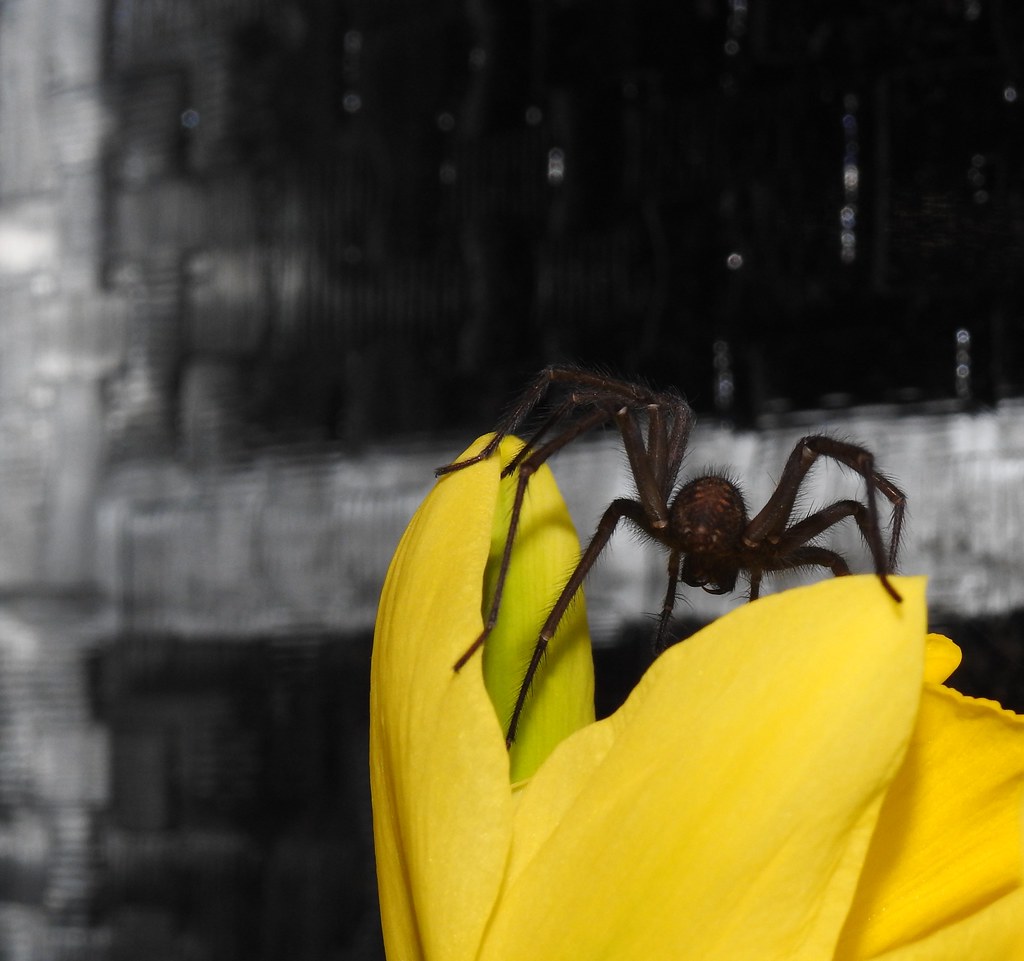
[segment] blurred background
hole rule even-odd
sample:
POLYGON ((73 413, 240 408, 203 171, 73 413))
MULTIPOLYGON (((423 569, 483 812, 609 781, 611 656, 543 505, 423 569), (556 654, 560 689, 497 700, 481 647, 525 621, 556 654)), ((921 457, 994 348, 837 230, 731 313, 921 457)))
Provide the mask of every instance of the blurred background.
MULTIPOLYGON (((376 600, 396 539, 441 465, 493 424, 508 401, 543 364, 571 360, 681 388, 702 418, 685 468, 729 467, 758 507, 800 435, 823 429, 868 445, 911 497, 903 570, 929 574, 933 620, 966 648, 959 685, 1024 710, 1024 9, 1006 0, 868 0, 813 4, 769 0, 0 0, 0 959, 314 960, 381 959, 367 785, 367 677, 376 600)), ((589 583, 602 711, 617 703, 650 656, 650 617, 663 592, 663 558, 620 537, 589 583)), ((553 464, 583 533, 627 483, 612 434, 573 444, 553 464)), ((807 507, 862 491, 839 469, 822 465, 808 486, 807 507)), ((740 602, 683 591, 681 633, 740 602)), ((855 530, 829 540, 866 568, 855 530)))

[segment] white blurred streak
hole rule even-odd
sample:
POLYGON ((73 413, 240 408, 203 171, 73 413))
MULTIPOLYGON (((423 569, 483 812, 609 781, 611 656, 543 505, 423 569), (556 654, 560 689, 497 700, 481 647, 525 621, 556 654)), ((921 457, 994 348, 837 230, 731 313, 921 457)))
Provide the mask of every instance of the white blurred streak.
MULTIPOLYGON (((425 446, 383 448, 358 457, 270 454, 236 468, 189 471, 177 466, 124 468, 107 487, 101 523, 101 579, 119 603, 126 628, 209 635, 293 629, 369 630, 389 559, 408 520, 433 481, 433 468, 451 458, 455 447, 425 446)), ((737 434, 718 427, 697 428, 681 475, 684 479, 720 467, 742 484, 751 514, 767 500, 793 446, 801 435, 822 431, 863 444, 875 452, 879 468, 905 487, 911 509, 900 564, 903 573, 929 575, 932 608, 978 616, 1024 607, 1024 407, 1012 403, 982 414, 947 413, 897 417, 894 410, 853 412, 839 420, 809 419, 807 424, 737 434)), ((657 610, 664 588, 665 554, 622 530, 600 560, 587 585, 587 602, 597 640, 610 638, 619 627, 657 610)), ((584 540, 591 534, 603 509, 615 497, 632 492, 617 436, 611 433, 569 446, 551 463, 584 540)), ((840 498, 864 496, 863 481, 837 463, 820 460, 807 478, 797 516, 840 498)), ((683 586, 677 613, 709 619, 743 602, 742 595, 718 598, 683 586)), ((821 539, 844 554, 855 571, 870 571, 870 560, 854 526, 846 523, 821 539)), ((769 582, 768 591, 829 575, 814 571, 769 582)), ((882 498, 882 518, 890 514, 882 498)))

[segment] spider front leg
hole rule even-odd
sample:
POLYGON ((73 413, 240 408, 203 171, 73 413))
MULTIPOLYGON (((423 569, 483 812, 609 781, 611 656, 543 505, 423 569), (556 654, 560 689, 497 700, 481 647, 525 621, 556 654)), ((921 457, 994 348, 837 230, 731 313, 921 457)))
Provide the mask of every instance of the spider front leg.
MULTIPOLYGON (((606 410, 595 410, 568 428, 560 435, 535 450, 518 464, 518 475, 505 543, 499 568, 495 581, 494 594, 482 632, 459 658, 452 669, 459 671, 485 642, 496 624, 509 567, 515 538, 519 526, 523 503, 530 478, 548 459, 582 433, 606 421, 610 415, 606 410)), ((459 467, 475 462, 474 458, 452 466, 459 467)))
POLYGON ((512 433, 528 418, 551 388, 559 384, 575 388, 572 395, 553 411, 525 445, 524 450, 529 451, 542 437, 575 408, 596 403, 606 408, 623 404, 636 406, 650 397, 649 392, 626 382, 588 371, 569 366, 552 365, 543 369, 520 396, 514 406, 501 420, 495 429, 494 436, 481 451, 471 457, 435 469, 436 476, 456 471, 488 459, 498 447, 502 439, 512 433))
MULTIPOLYGON (((503 439, 513 432, 530 414, 540 401, 552 383, 552 368, 546 368, 535 379, 523 393, 515 405, 499 422, 491 439, 477 454, 459 461, 455 461, 435 469, 435 477, 460 470, 490 458, 497 449, 503 439)), ((552 427, 563 416, 568 412, 567 405, 563 404, 545 420, 539 431, 535 433, 535 438, 552 427)))

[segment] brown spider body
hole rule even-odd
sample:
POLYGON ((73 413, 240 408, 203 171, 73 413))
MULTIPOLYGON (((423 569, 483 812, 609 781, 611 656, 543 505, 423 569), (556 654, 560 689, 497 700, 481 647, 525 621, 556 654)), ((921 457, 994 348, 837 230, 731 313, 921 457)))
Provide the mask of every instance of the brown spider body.
POLYGON ((503 471, 503 476, 518 475, 506 541, 484 630, 454 666, 458 671, 484 642, 496 623, 526 488, 533 473, 558 451, 584 432, 612 423, 619 429, 636 486, 636 498, 617 498, 606 509, 593 536, 543 624, 506 733, 511 745, 533 677, 564 613, 622 519, 668 550, 668 587, 661 610, 656 646, 665 646, 679 582, 717 594, 733 592, 741 572, 749 578, 751 600, 757 599, 764 574, 820 566, 839 576, 850 572, 845 560, 834 551, 814 543, 819 534, 852 517, 870 551, 881 584, 895 602, 901 599, 887 577, 895 568, 905 506, 905 495, 892 481, 875 469, 873 455, 865 448, 823 435, 807 435, 795 445, 772 496, 752 519, 740 491, 732 481, 713 473, 676 485, 693 422, 692 410, 676 391, 658 391, 579 368, 555 366, 542 371, 497 428, 491 441, 476 456, 438 468, 438 475, 456 471, 492 456, 503 438, 519 427, 553 386, 563 388, 566 393, 503 471), (803 479, 819 457, 827 457, 858 473, 866 484, 866 501, 840 500, 793 522, 792 514, 803 479), (882 544, 875 494, 883 496, 893 505, 888 546, 882 544))
POLYGON ((734 590, 741 564, 742 550, 742 537, 748 521, 743 495, 734 483, 720 476, 709 475, 694 479, 681 487, 670 505, 668 523, 663 529, 653 528, 645 532, 666 547, 683 555, 679 578, 685 584, 716 594, 728 593, 734 590))
POLYGON ((725 478, 709 475, 689 482, 680 489, 671 503, 668 526, 664 530, 663 542, 668 546, 687 553, 709 554, 738 549, 747 523, 746 507, 741 493, 737 487, 725 478))

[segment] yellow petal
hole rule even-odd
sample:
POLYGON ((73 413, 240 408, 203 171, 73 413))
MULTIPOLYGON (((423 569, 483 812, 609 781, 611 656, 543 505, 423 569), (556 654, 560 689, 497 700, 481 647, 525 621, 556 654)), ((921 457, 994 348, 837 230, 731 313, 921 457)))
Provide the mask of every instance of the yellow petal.
MULTIPOLYGON (((574 568, 580 554, 578 537, 550 470, 546 466, 530 478, 514 544, 513 557, 504 589, 498 622, 487 641, 483 653, 484 679, 503 729, 507 730, 522 680, 541 629, 562 585, 574 568)), ((510 754, 510 775, 512 782, 528 778, 563 738, 594 720, 593 663, 582 590, 561 622, 548 648, 542 668, 533 682, 510 754)), ((501 479, 484 594, 489 604, 505 543, 516 484, 516 476, 501 479)), ((499 463, 508 463, 523 443, 510 437, 499 448, 499 463)))
MULTIPOLYGON (((499 458, 491 459, 440 479, 414 516, 395 554, 380 600, 371 669, 370 769, 380 902, 386 949, 390 959, 464 961, 474 957, 501 883, 511 837, 511 792, 503 729, 483 683, 479 655, 455 675, 452 665, 482 630, 482 595, 499 491, 499 458)), ((589 639, 577 630, 573 638, 583 651, 569 673, 582 690, 562 692, 569 700, 587 699, 592 713, 592 676, 579 668, 579 658, 589 663, 589 639)), ((551 477, 545 470, 531 480, 526 520, 528 542, 533 506, 550 515, 551 477)), ((550 572, 542 571, 546 579, 541 588, 528 576, 511 586, 512 606, 541 591, 549 604, 550 572)), ((562 719, 588 717, 577 707, 562 712, 562 719)), ((561 563, 570 567, 579 546, 574 545, 561 563)), ((477 451, 486 439, 482 437, 463 457, 477 451)), ((564 525, 556 539, 565 551, 564 525)), ((560 694, 548 684, 546 697, 560 694)))
POLYGON ((850 577, 791 591, 744 606, 662 656, 615 716, 578 732, 560 745, 524 790, 515 813, 515 832, 508 879, 480 957, 489 961, 580 959, 817 959, 830 957, 851 900, 884 794, 903 757, 920 698, 925 620, 923 580, 900 579, 901 605, 892 601, 874 577, 850 577))
POLYGON ((959 647, 950 639, 940 634, 930 633, 926 638, 924 681, 928 683, 942 684, 957 668, 962 661, 962 653, 959 647))
MULTIPOLYGON (((1020 886, 1022 878, 1021 818, 1024 807, 1024 718, 1002 709, 995 702, 968 698, 946 687, 927 683, 907 756, 884 804, 837 958, 870 958, 922 939, 963 919, 977 915, 1020 886)), ((962 955, 934 953, 927 957, 979 957, 986 961, 998 955, 986 953, 962 955)), ((936 953, 943 942, 938 936, 928 941, 936 953)), ((1016 919, 1017 936, 1024 928, 1024 915, 1016 919)), ((977 938, 982 922, 975 922, 972 930, 977 938)))

